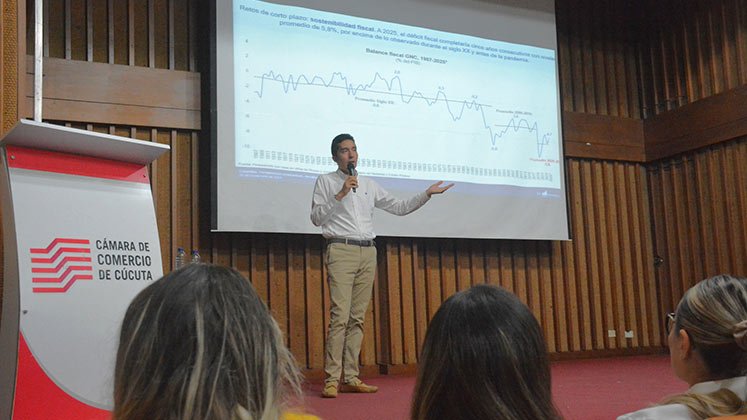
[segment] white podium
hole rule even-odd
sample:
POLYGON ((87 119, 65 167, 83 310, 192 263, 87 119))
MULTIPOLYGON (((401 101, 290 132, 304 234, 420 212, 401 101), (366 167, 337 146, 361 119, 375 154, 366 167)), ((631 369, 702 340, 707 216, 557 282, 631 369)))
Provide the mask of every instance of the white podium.
POLYGON ((0 140, 0 188, 5 259, 2 314, 0 332, 0 419, 109 419, 112 404, 113 372, 120 325, 126 308, 137 293, 162 275, 162 261, 147 165, 170 148, 165 145, 31 121, 22 120, 0 140))

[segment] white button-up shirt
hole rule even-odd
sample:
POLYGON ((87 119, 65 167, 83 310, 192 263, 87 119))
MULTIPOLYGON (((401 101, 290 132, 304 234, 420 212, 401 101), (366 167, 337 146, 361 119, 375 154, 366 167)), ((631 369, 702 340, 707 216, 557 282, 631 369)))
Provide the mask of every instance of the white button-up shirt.
POLYGON ((312 202, 311 220, 314 225, 322 227, 322 235, 326 238, 341 238, 361 240, 367 240, 374 239, 376 235, 373 228, 373 211, 375 207, 396 215, 406 215, 416 210, 425 204, 429 199, 425 191, 405 200, 398 199, 391 195, 374 181, 365 177, 358 176, 358 185, 356 192, 350 191, 340 202, 334 197, 341 189, 348 176, 339 169, 337 171, 319 176, 315 184, 312 202))

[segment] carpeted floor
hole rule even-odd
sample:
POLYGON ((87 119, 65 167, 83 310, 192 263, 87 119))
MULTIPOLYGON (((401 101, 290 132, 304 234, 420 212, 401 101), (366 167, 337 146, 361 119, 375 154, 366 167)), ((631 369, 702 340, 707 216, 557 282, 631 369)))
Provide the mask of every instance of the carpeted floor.
MULTIPOLYGON (((612 419, 621 414, 645 407, 667 395, 687 390, 687 385, 674 377, 670 370, 668 356, 641 356, 587 360, 554 362, 552 366, 554 400, 567 420, 583 420, 612 419)), ((324 399, 320 397, 321 383, 312 383, 307 386, 305 405, 307 412, 315 414, 326 420, 399 420, 408 418, 409 406, 415 379, 410 376, 381 376, 363 379, 368 383, 379 386, 379 392, 375 394, 341 394, 337 399, 324 399)))

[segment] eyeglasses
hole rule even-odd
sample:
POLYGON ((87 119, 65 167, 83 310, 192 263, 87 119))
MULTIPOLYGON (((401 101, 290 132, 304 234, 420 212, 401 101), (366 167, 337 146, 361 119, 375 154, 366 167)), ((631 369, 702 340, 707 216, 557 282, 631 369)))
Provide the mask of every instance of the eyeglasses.
POLYGON ((666 314, 665 323, 666 331, 667 335, 669 335, 673 328, 675 324, 675 313, 671 312, 666 314))

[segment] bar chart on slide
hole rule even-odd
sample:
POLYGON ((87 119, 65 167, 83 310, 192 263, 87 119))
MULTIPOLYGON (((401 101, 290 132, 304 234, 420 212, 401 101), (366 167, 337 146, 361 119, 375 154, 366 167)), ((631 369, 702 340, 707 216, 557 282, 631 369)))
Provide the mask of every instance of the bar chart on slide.
POLYGON ((481 184, 498 184, 559 189, 561 175, 555 58, 551 50, 354 17, 339 19, 329 13, 278 6, 261 2, 237 3, 234 21, 234 56, 236 140, 235 166, 319 173, 329 171, 330 159, 321 146, 337 133, 348 132, 356 137, 361 157, 359 168, 372 176, 420 179, 444 179, 481 184))

